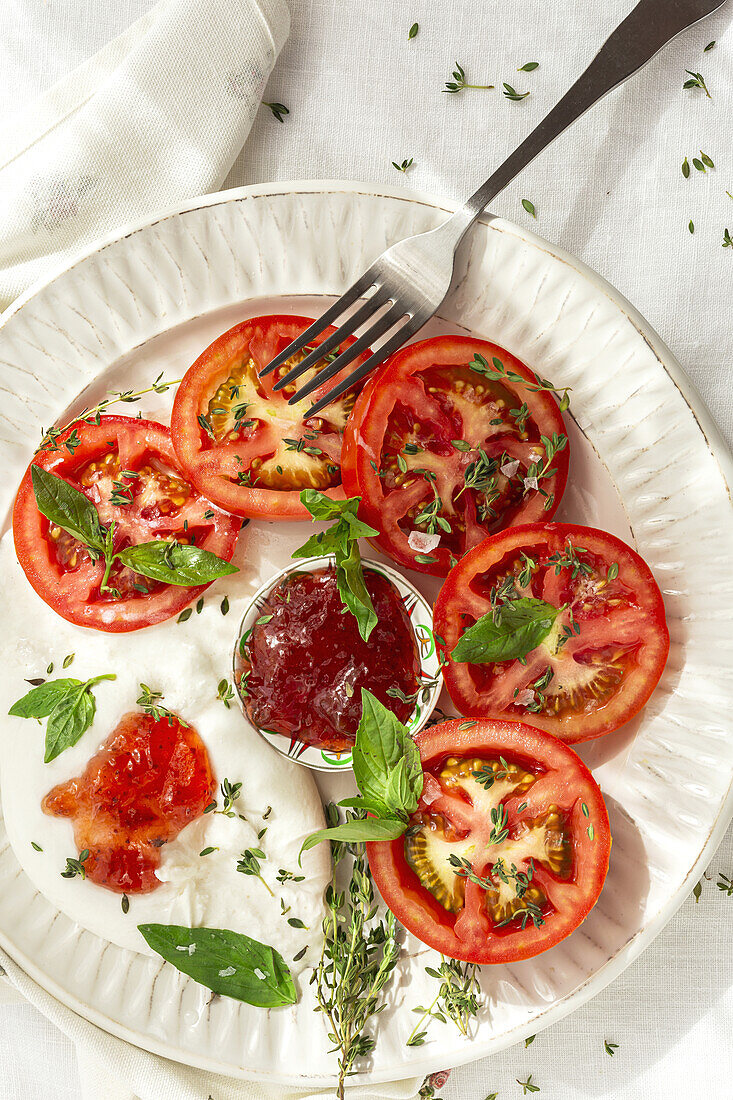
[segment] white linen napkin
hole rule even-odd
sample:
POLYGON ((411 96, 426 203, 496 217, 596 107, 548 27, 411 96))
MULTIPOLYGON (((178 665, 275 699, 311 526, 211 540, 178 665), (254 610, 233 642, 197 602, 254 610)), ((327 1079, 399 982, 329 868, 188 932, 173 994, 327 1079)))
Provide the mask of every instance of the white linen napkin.
POLYGON ((0 309, 35 281, 60 266, 66 257, 102 235, 188 197, 219 189, 242 146, 254 120, 268 76, 290 29, 286 0, 163 0, 150 13, 16 117, 0 124, 0 309))
MULTIPOLYGON (((186 198, 219 189, 248 135, 271 69, 290 29, 286 0, 163 0, 146 16, 31 105, 30 109, 0 125, 0 308, 8 304, 36 280, 48 276, 97 238, 186 198)), ((138 1049, 92 1025, 56 1001, 0 951, 0 966, 11 984, 0 1000, 17 991, 75 1042, 84 1100, 269 1100, 310 1096, 315 1100, 332 1094, 238 1081, 193 1069, 138 1049)), ((349 1089, 352 1096, 404 1100, 416 1094, 420 1082, 411 1080, 367 1090, 349 1089)))

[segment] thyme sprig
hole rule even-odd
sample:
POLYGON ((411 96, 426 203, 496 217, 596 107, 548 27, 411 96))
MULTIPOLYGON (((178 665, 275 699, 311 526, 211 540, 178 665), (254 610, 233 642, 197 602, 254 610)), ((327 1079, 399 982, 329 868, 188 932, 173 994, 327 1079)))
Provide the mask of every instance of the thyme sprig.
POLYGON ((530 392, 554 392, 560 399, 560 410, 565 411, 569 406, 569 399, 570 387, 557 387, 550 381, 532 372, 534 381, 530 381, 517 372, 507 369, 501 360, 497 356, 492 357, 492 366, 482 354, 476 353, 473 360, 468 365, 471 370, 486 377, 491 380, 500 381, 509 381, 525 387, 530 392))
POLYGON ((163 696, 163 692, 152 689, 147 685, 141 682, 139 685, 141 693, 137 700, 137 704, 143 711, 149 715, 157 722, 166 717, 170 726, 175 719, 182 727, 188 727, 188 724, 164 706, 158 702, 163 696))
MULTIPOLYGON (((112 391, 96 405, 85 409, 62 427, 53 426, 41 431, 41 442, 35 452, 59 450, 59 438, 75 424, 80 423, 99 424, 101 415, 112 405, 118 403, 135 403, 143 396, 152 392, 159 394, 166 392, 171 387, 180 383, 182 379, 163 381, 163 372, 161 372, 150 386, 138 391, 112 391)), ((81 442, 76 429, 62 444, 72 455, 81 442)))
POLYGON ((244 850, 237 863, 237 871, 246 875, 258 878, 265 887, 270 895, 274 897, 273 891, 263 877, 261 873, 261 861, 267 859, 263 850, 258 848, 244 850))
POLYGON ((703 90, 708 98, 712 98, 702 75, 698 72, 694 72, 690 70, 685 70, 689 75, 689 79, 683 82, 683 89, 695 89, 695 88, 703 90))
POLYGON ((394 161, 391 162, 393 167, 398 171, 406 174, 408 170, 413 164, 413 158, 411 157, 409 158, 403 159, 401 163, 394 161))
POLYGON ((343 1100, 345 1079, 355 1072, 354 1063, 374 1050, 375 1039, 365 1031, 369 1023, 384 1007, 382 992, 390 979, 400 953, 396 936, 397 924, 393 914, 388 911, 384 919, 377 918, 373 884, 362 845, 354 845, 354 864, 347 890, 339 891, 333 881, 327 888, 325 897, 327 912, 322 924, 323 940, 321 956, 311 978, 319 1010, 325 1014, 330 1027, 328 1037, 338 1055, 339 1074, 336 1097, 343 1100))
POLYGON ((442 1023, 451 1020, 463 1035, 467 1035, 471 1020, 477 1016, 480 1005, 479 999, 481 990, 477 975, 478 969, 477 964, 442 957, 440 968, 426 967, 426 973, 441 983, 433 1002, 427 1007, 419 1006, 412 1010, 422 1015, 405 1043, 409 1046, 421 1046, 424 1042, 428 1030, 419 1030, 426 1019, 435 1019, 442 1023))
POLYGON ((719 872, 719 879, 716 885, 719 890, 729 897, 733 896, 733 880, 721 872, 719 872))
POLYGON ((78 858, 71 857, 67 857, 65 869, 60 873, 62 878, 73 878, 79 875, 83 881, 86 877, 86 871, 84 865, 90 854, 89 849, 84 849, 79 854, 78 858))
POLYGON ((503 84, 503 95, 511 101, 520 101, 526 98, 530 95, 529 91, 521 93, 517 92, 512 86, 505 82, 503 84))
POLYGON ((466 88, 489 90, 493 89, 495 85, 485 85, 473 84, 466 81, 465 72, 461 65, 456 60, 455 65, 455 69, 452 74, 453 80, 446 82, 442 91, 449 93, 457 93, 466 88))

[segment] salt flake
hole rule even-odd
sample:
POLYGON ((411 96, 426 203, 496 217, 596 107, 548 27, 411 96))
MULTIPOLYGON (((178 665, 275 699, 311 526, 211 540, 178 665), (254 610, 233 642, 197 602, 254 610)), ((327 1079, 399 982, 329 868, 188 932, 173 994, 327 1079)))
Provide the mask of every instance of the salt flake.
POLYGON ((532 476, 524 478, 524 484, 525 488, 534 490, 538 490, 538 480, 536 476, 532 476))
POLYGON ((420 553, 429 553, 438 547, 440 543, 440 533, 430 534, 418 531, 412 531, 408 538, 408 545, 414 551, 420 553))
POLYGON ((234 967, 230 966, 226 968, 219 971, 218 973, 220 977, 229 977, 235 974, 236 971, 234 967))
POLYGON ((253 972, 259 980, 266 980, 266 975, 260 968, 255 967, 253 972))
POLYGON ((529 688, 524 688, 516 696, 513 701, 515 705, 524 706, 531 705, 534 701, 534 694, 533 690, 529 688))
POLYGON ((520 464, 518 460, 511 460, 504 463, 500 468, 500 472, 510 480, 516 473, 520 464))

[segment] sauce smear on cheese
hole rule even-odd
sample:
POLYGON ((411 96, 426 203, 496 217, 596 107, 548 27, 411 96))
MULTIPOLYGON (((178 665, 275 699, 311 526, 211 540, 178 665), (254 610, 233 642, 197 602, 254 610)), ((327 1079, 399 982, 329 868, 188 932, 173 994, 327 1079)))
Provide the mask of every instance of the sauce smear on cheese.
POLYGON ((90 852, 83 864, 87 879, 119 893, 148 893, 161 884, 154 873, 161 861, 161 847, 175 838, 185 826, 202 814, 212 799, 215 785, 206 749, 196 730, 173 716, 157 719, 143 712, 126 713, 97 753, 90 759, 82 774, 54 787, 41 802, 45 814, 72 819, 78 853, 90 852))

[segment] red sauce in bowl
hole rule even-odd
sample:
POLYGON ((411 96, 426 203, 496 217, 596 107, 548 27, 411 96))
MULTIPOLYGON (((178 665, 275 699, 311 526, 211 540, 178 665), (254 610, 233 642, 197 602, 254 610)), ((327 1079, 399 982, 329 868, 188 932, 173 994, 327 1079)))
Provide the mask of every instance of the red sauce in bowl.
POLYGON ((83 865, 87 878, 99 885, 121 893, 148 893, 161 884, 154 872, 161 862, 161 846, 175 838, 185 826, 202 814, 212 798, 215 785, 206 749, 196 730, 173 717, 157 720, 142 712, 126 713, 97 753, 89 760, 83 774, 53 788, 41 802, 45 814, 71 818, 78 852, 90 851, 83 865))
POLYGON ((361 714, 361 688, 367 688, 403 722, 410 717, 415 705, 386 694, 391 687, 410 697, 419 687, 420 664, 415 633, 398 592, 384 576, 366 567, 363 574, 379 620, 366 643, 360 636, 355 617, 344 608, 337 588, 335 569, 327 566, 314 572, 292 572, 270 591, 252 631, 241 646, 235 678, 247 715, 254 725, 335 752, 351 750, 361 714))

